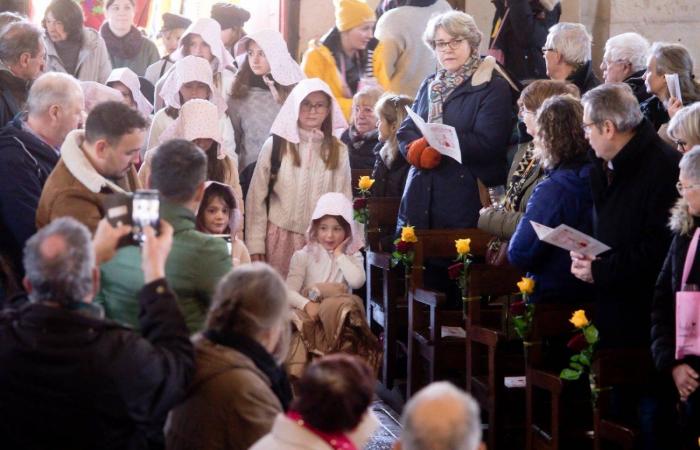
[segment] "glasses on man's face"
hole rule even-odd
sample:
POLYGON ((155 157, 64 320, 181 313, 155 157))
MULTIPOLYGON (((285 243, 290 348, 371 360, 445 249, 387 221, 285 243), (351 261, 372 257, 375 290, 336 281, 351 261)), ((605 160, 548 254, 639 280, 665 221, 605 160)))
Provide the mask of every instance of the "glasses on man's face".
POLYGON ((439 51, 443 51, 448 47, 452 50, 457 50, 466 39, 462 38, 456 38, 458 39, 453 39, 449 41, 433 41, 433 48, 439 51))
POLYGON ((681 182, 679 180, 676 184, 676 188, 679 194, 683 196, 684 191, 700 188, 700 184, 696 184, 687 186, 683 186, 681 182))
POLYGON ((674 142, 676 144, 677 148, 680 152, 684 153, 688 150, 686 150, 687 142, 686 142, 683 140, 679 139, 675 139, 674 142))
POLYGON ((590 133, 590 127, 596 125, 598 125, 599 122, 592 122, 588 123, 584 123, 581 125, 582 129, 583 130, 585 135, 589 135, 590 133))
POLYGON ((545 54, 548 52, 553 52, 557 51, 553 48, 549 47, 542 47, 541 50, 542 53, 545 54))
POLYGON ((322 112, 326 110, 329 106, 327 103, 317 103, 313 104, 305 101, 301 103, 301 110, 304 112, 310 112, 315 111, 322 112))
POLYGON ((527 116, 536 114, 534 112, 529 110, 524 107, 520 107, 519 110, 519 116, 523 119, 527 116))

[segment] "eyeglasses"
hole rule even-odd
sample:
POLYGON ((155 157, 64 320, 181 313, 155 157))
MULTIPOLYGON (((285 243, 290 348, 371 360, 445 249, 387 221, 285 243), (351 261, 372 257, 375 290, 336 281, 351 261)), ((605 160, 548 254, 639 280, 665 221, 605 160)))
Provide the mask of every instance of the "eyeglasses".
POLYGON ((590 131, 590 127, 594 125, 598 125, 600 123, 598 122, 591 122, 589 123, 583 123, 581 126, 585 134, 588 134, 590 131))
POLYGON ((681 182, 679 180, 676 184, 676 188, 679 194, 683 195, 684 191, 689 190, 700 188, 700 184, 696 184, 688 186, 683 186, 681 182))
POLYGON ((528 115, 533 115, 536 113, 532 111, 531 111, 524 107, 520 107, 519 110, 519 116, 523 118, 528 115))
POLYGON ((687 142, 684 141, 680 139, 675 139, 674 142, 679 150, 683 153, 687 152, 686 151, 687 142))
POLYGON ((556 49, 549 47, 542 47, 541 50, 542 53, 546 53, 551 51, 552 52, 556 52, 556 49))
POLYGON ((432 41, 433 48, 439 51, 444 51, 448 46, 452 50, 457 50, 460 46, 466 39, 464 38, 456 38, 458 39, 453 39, 449 41, 432 41))
POLYGON ((319 111, 320 112, 324 111, 330 107, 327 103, 319 103, 313 104, 305 102, 301 102, 301 110, 305 112, 319 111))

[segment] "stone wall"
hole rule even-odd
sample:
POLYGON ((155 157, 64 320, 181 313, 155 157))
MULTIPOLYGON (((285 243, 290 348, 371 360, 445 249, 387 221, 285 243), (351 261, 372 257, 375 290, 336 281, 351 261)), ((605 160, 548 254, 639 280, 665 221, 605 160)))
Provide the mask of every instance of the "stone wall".
MULTIPOLYGON (((594 37, 593 53, 594 67, 598 67, 602 57, 605 42, 609 36, 628 31, 637 31, 652 41, 679 42, 688 47, 696 63, 696 71, 700 71, 700 0, 562 0, 562 21, 581 22, 588 28, 594 37)), ((301 0, 300 29, 300 53, 306 48, 309 40, 322 36, 334 23, 332 0, 301 0)), ((465 11, 474 16, 480 29, 487 35, 491 27, 494 10, 491 0, 462 0, 465 11)), ((486 50, 488 43, 488 39, 484 39, 481 51, 486 50)), ((375 6, 379 0, 369 0, 370 5, 375 6)))

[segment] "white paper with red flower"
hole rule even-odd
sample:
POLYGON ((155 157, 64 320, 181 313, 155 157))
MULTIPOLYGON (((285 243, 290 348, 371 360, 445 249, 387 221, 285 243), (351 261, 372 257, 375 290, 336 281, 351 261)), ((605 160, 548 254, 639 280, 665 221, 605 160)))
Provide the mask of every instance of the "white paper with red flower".
POLYGON ((569 251, 574 251, 589 256, 594 257, 610 249, 610 247, 597 240, 590 236, 564 224, 559 225, 555 228, 551 228, 533 221, 530 222, 539 239, 543 241, 569 251))
POLYGON ((427 123, 407 106, 405 108, 409 115, 428 142, 431 147, 435 148, 438 152, 455 160, 461 164, 462 160, 458 137, 455 128, 445 124, 431 123, 427 123))

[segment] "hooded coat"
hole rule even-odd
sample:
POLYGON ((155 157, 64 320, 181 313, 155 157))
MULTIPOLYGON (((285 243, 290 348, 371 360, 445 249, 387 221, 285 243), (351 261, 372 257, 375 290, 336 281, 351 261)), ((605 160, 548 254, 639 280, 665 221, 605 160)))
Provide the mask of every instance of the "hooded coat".
POLYGON ((527 203, 526 209, 509 243, 508 258, 511 264, 528 272, 528 276, 535 280, 535 290, 532 296, 534 302, 551 302, 564 303, 568 301, 587 300, 592 293, 592 286, 574 277, 570 271, 570 259, 569 252, 539 240, 530 220, 552 228, 565 224, 589 235, 592 230, 592 198, 590 188, 590 173, 592 166, 584 157, 577 160, 562 164, 546 172, 543 179, 534 190, 527 203))

